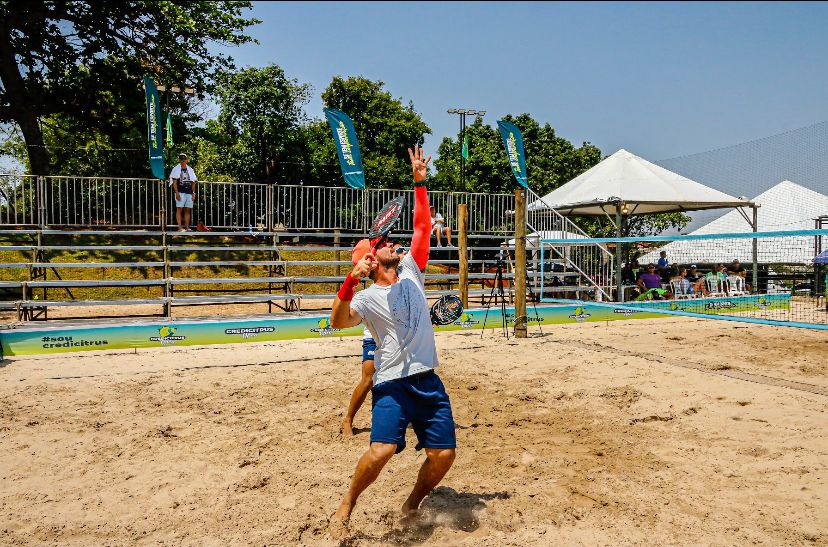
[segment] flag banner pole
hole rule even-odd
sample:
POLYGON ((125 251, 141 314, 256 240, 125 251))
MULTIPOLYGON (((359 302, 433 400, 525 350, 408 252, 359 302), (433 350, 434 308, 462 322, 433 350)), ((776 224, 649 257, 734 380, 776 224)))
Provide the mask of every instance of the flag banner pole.
POLYGON ((523 140, 520 130, 513 124, 501 120, 497 122, 504 144, 511 168, 514 176, 518 184, 524 188, 528 188, 528 178, 526 172, 526 167, 523 140))
POLYGON ((331 128, 344 180, 352 188, 361 189, 365 187, 365 180, 360 150, 352 121, 346 113, 333 109, 324 109, 324 113, 331 128))
POLYGON ((165 180, 161 116, 160 102, 157 88, 154 82, 149 78, 145 76, 144 83, 146 96, 149 160, 151 169, 154 177, 160 180, 165 180))

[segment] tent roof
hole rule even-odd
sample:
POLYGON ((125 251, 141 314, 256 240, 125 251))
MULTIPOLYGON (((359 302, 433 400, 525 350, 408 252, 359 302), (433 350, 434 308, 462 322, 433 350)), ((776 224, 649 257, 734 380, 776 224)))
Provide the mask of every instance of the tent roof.
POLYGON ((595 215, 614 214, 616 201, 626 202, 630 215, 635 215, 707 209, 743 207, 752 205, 749 201, 731 196, 663 168, 621 149, 587 171, 538 200, 529 205, 530 210, 554 209, 564 215, 595 215))
MULTIPOLYGON (((828 197, 785 179, 752 200, 760 206, 758 213, 758 231, 814 230, 814 218, 828 213, 828 197)), ((716 239, 701 241, 675 241, 640 258, 640 262, 655 262, 660 250, 666 250, 670 263, 705 263, 728 262, 738 258, 744 263, 750 262, 752 255, 752 239, 716 239)), ((760 238, 757 243, 759 263, 811 263, 814 253, 814 238, 806 236, 781 238, 760 238)), ((741 233, 751 232, 753 230, 738 211, 732 211, 687 235, 741 233)))

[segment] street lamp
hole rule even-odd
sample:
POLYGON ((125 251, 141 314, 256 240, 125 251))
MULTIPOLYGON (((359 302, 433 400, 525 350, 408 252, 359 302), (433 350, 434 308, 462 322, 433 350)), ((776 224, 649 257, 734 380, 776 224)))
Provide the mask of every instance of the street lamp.
POLYGON ((460 149, 461 153, 460 158, 460 184, 463 191, 466 191, 464 166, 465 168, 465 159, 463 156, 463 147, 465 140, 466 116, 477 116, 482 118, 486 113, 486 111, 473 109, 449 108, 446 113, 459 115, 460 119, 460 149))

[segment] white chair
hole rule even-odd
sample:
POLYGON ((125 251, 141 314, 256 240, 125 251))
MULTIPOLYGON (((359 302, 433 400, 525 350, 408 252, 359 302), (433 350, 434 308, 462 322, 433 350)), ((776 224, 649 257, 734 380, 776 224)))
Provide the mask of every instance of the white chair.
POLYGON ((694 297, 694 292, 693 285, 684 279, 670 280, 670 288, 675 300, 684 299, 690 299, 694 297))
POLYGON ((720 280, 716 275, 711 277, 706 277, 704 281, 709 297, 721 297, 725 296, 723 284, 723 280, 720 280))
POLYGON ((743 277, 736 275, 729 275, 727 279, 727 285, 728 289, 727 291, 730 296, 743 296, 749 294, 745 289, 745 281, 743 277))

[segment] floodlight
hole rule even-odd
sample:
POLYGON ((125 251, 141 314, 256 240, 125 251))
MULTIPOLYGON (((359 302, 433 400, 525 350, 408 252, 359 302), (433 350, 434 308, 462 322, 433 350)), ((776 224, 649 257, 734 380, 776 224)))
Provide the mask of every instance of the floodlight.
POLYGON ((451 108, 447 110, 447 113, 452 114, 457 113, 457 109, 453 108, 451 108))

